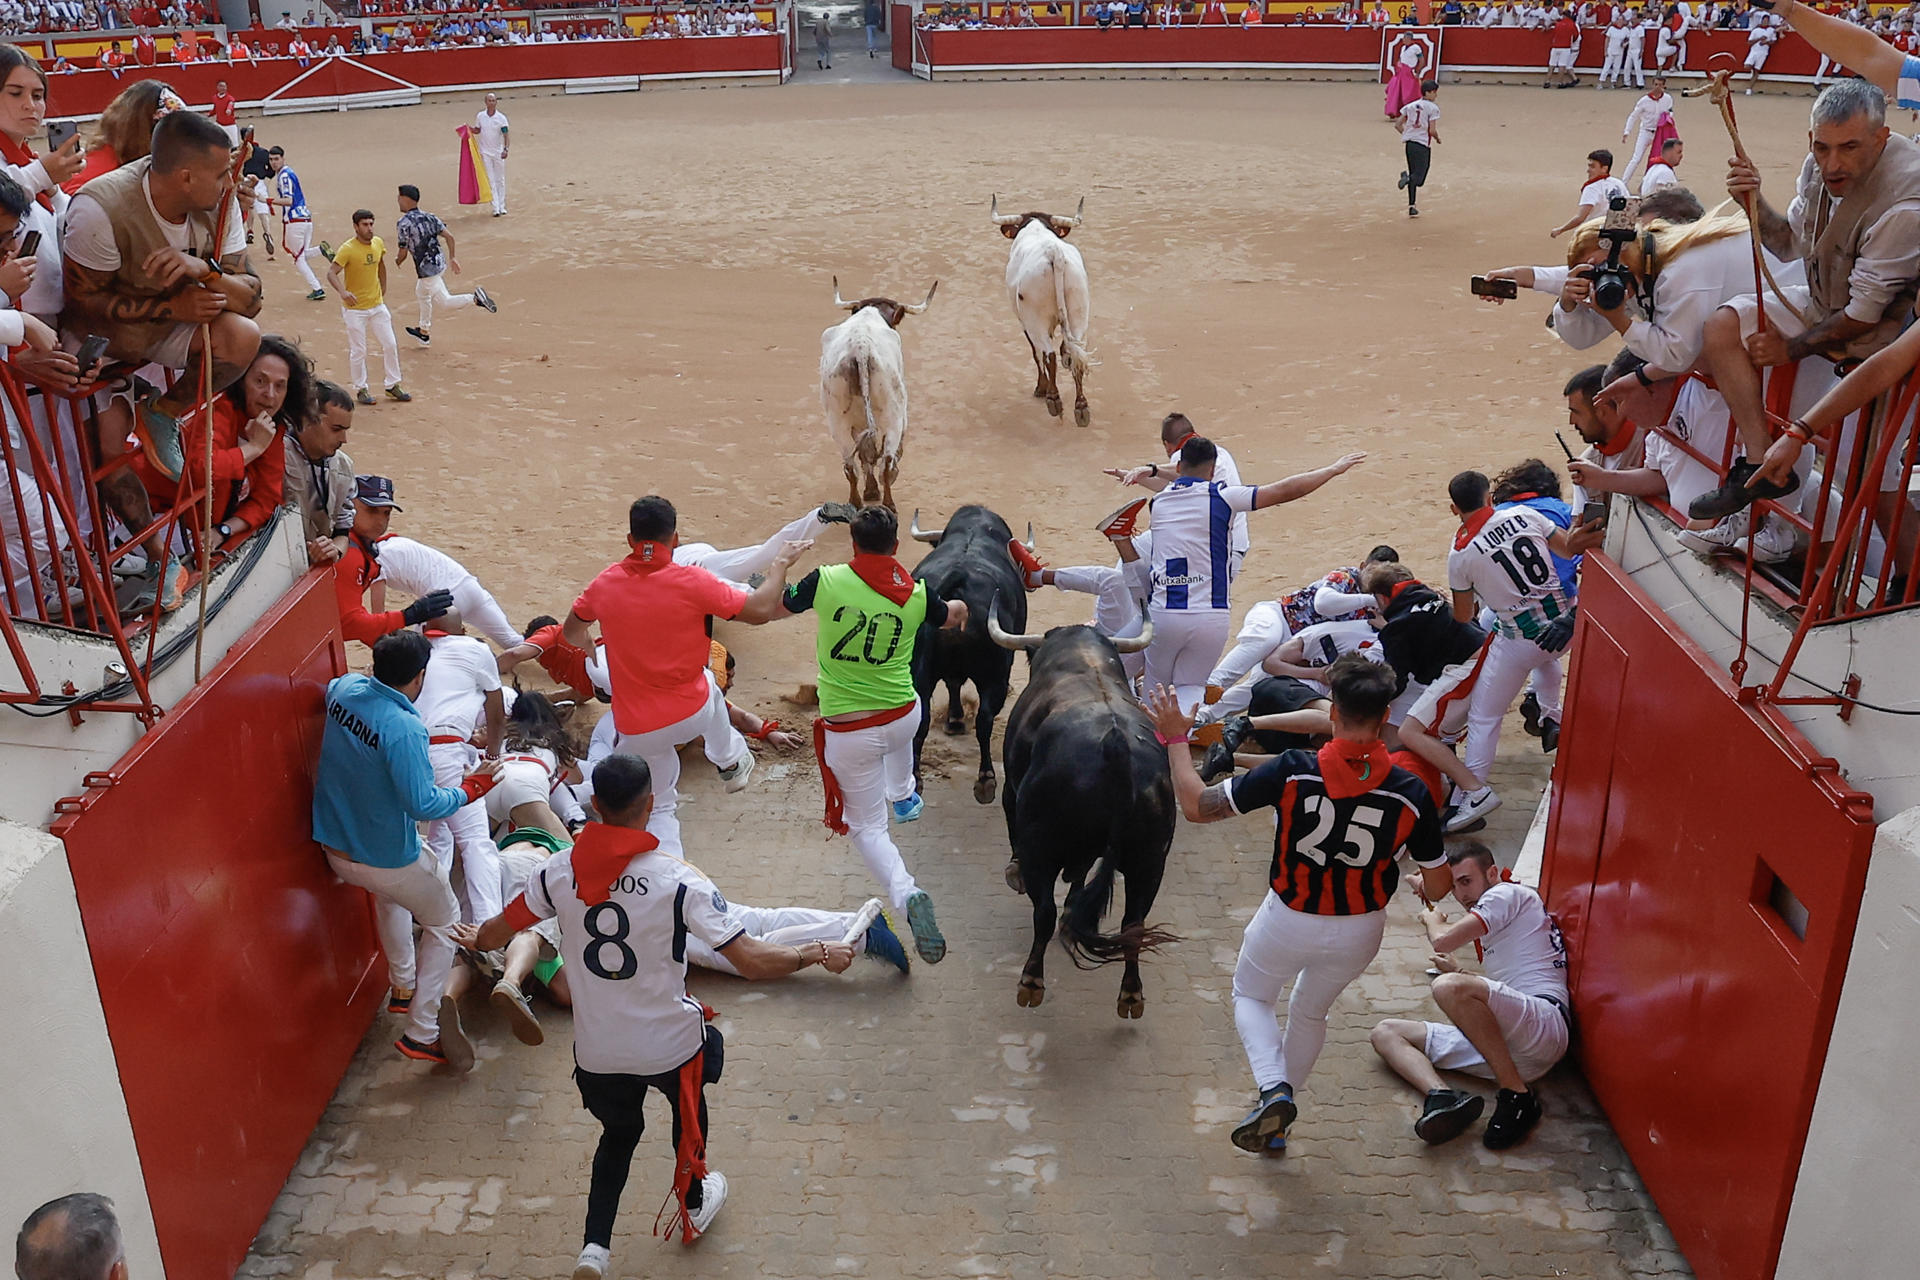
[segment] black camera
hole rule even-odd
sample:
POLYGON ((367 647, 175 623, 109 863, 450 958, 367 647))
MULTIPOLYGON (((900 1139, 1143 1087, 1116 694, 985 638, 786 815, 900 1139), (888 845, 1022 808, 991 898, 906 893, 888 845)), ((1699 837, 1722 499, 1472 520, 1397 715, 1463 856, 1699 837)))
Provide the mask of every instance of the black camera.
POLYGON ((1607 246, 1607 260, 1590 272, 1594 303, 1600 310, 1616 310, 1635 292, 1635 278, 1620 262, 1621 249, 1637 237, 1634 214, 1627 197, 1615 196, 1610 199, 1608 211, 1598 234, 1600 241, 1607 246))

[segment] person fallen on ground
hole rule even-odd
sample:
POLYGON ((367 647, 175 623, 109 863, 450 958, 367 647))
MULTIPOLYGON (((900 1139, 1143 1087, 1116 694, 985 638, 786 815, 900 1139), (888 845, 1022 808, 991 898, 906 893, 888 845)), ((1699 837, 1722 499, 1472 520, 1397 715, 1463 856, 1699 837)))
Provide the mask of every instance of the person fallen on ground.
POLYGON ((505 677, 526 661, 534 660, 551 679, 582 701, 610 702, 611 694, 606 675, 603 641, 595 641, 591 659, 587 651, 568 642, 564 637, 562 624, 551 615, 539 615, 528 621, 523 641, 502 651, 497 658, 501 674, 505 677))
POLYGON ((394 505, 392 480, 381 476, 360 476, 355 479, 354 508, 347 546, 335 566, 336 594, 343 638, 371 645, 383 635, 438 618, 454 606, 451 590, 433 590, 399 610, 372 612, 366 606, 366 592, 383 574, 378 543, 388 530, 394 505))
MULTIPOLYGON (((429 733, 429 755, 437 785, 448 786, 470 773, 481 760, 499 760, 505 720, 504 699, 494 656, 485 643, 466 633, 458 608, 452 608, 423 626, 434 655, 421 690, 415 699, 416 708, 429 733)), ((498 851, 491 837, 488 806, 477 802, 425 825, 424 840, 430 852, 443 866, 452 867, 456 858, 463 872, 463 918, 477 922, 498 913, 503 901, 498 895, 498 851)))
POLYGON ((424 345, 431 342, 432 319, 436 307, 449 312, 477 304, 490 313, 497 313, 497 305, 483 287, 476 285, 471 292, 456 295, 449 292, 445 279, 446 271, 458 276, 462 271, 457 258, 456 238, 439 217, 419 207, 420 189, 411 183, 398 187, 399 218, 395 228, 398 247, 395 265, 405 265, 411 257, 416 273, 416 297, 419 307, 419 325, 406 327, 406 332, 424 345))
POLYGON ((367 371, 367 342, 369 333, 380 347, 386 396, 401 403, 413 399, 402 385, 398 346, 392 330, 391 315, 383 300, 388 286, 384 239, 374 234, 375 218, 370 210, 360 209, 353 214, 354 235, 334 252, 326 281, 340 297, 348 341, 350 377, 357 403, 365 406, 377 403, 370 392, 367 371))
POLYGON ((352 460, 343 447, 352 426, 353 398, 341 387, 323 379, 313 380, 315 411, 302 427, 285 433, 283 491, 284 502, 297 510, 302 521, 309 565, 336 564, 348 547, 355 515, 355 478, 352 460))
MULTIPOLYGON (((782 728, 778 721, 760 716, 735 704, 729 696, 728 707, 729 719, 734 728, 751 741, 760 741, 777 751, 786 752, 796 750, 806 742, 800 734, 782 728)), ((723 694, 730 695, 737 671, 737 661, 733 653, 718 639, 711 642, 710 669, 723 694)))
MULTIPOLYGON (((470 626, 505 651, 520 646, 524 637, 513 629, 494 597, 465 566, 444 552, 413 539, 388 532, 376 538, 382 573, 371 585, 372 610, 377 613, 385 610, 385 592, 388 585, 418 599, 441 590, 450 594, 454 604, 470 626)), ((404 512, 397 504, 386 508, 390 512, 404 512)))
POLYGON ((865 506, 848 525, 854 554, 848 563, 819 567, 788 588, 785 557, 775 562, 767 582, 782 587, 778 606, 784 616, 816 611, 817 683, 821 718, 815 722, 814 744, 826 797, 825 825, 847 837, 894 909, 904 911, 919 955, 929 964, 940 963, 948 950, 929 894, 915 881, 889 831, 889 820, 914 821, 925 806, 915 787, 915 738, 926 712, 913 683, 914 656, 938 629, 963 629, 969 616, 964 600, 942 600, 898 562, 898 518, 884 506, 865 506), (845 619, 859 619, 849 630, 845 619))
POLYGON ((122 1233, 110 1199, 97 1193, 81 1192, 62 1196, 37 1207, 24 1221, 16 1238, 15 1273, 19 1280, 130 1280, 122 1233))
POLYGON ((847 503, 828 501, 787 523, 760 544, 730 548, 720 548, 705 542, 679 542, 673 552, 674 563, 702 568, 724 581, 743 590, 751 590, 753 579, 766 571, 784 547, 790 543, 808 541, 818 536, 830 523, 849 523, 858 508, 847 503))
POLYGON ((1452 1071, 1493 1079, 1499 1091, 1482 1141, 1489 1150, 1504 1150, 1521 1142, 1540 1120, 1543 1108, 1531 1084, 1547 1073, 1567 1052, 1572 1028, 1564 940, 1536 890, 1511 881, 1484 843, 1466 842, 1449 853, 1453 896, 1466 913, 1451 921, 1435 900, 1424 902, 1420 917, 1434 952, 1433 998, 1449 1022, 1385 1019, 1369 1034, 1372 1047, 1399 1076, 1426 1094, 1414 1131, 1428 1144, 1441 1144, 1459 1135, 1481 1115, 1485 1100, 1477 1093, 1448 1088, 1438 1071, 1452 1071), (1483 975, 1462 972, 1451 954, 1471 944, 1483 965, 1483 975))
POLYGON ((435 785, 426 727, 415 707, 433 651, 427 639, 415 631, 401 631, 374 642, 372 674, 348 673, 329 682, 313 799, 313 836, 341 880, 367 890, 374 898, 377 932, 389 967, 389 1011, 406 1015, 408 1024, 394 1047, 405 1056, 466 1071, 473 1065, 472 1047, 461 1027, 456 1004, 442 998, 455 955, 451 929, 459 920, 459 907, 444 867, 433 856, 421 857, 418 823, 444 818, 487 794, 498 766, 489 762, 454 788, 435 785), (414 926, 422 931, 416 953, 414 926))
POLYGON ((708 1166, 705 1086, 722 1078, 724 1043, 705 1006, 686 994, 686 949, 673 945, 679 937, 699 938, 751 980, 785 976, 815 964, 842 974, 855 958, 852 946, 818 941, 799 948, 763 942, 749 935, 718 888, 691 865, 666 854, 648 828, 653 799, 651 771, 638 756, 618 754, 604 761, 594 775, 594 804, 600 820, 587 826, 573 846, 550 857, 503 913, 480 926, 473 944, 484 951, 499 948, 540 919, 558 919, 573 1008, 575 1076, 584 1106, 603 1127, 594 1161, 576 1280, 605 1276, 619 1202, 644 1125, 642 1108, 649 1090, 662 1091, 672 1112, 676 1167, 667 1234, 690 1244, 709 1228, 728 1195, 727 1179, 708 1166))
POLYGON ((1379 734, 1396 686, 1392 670, 1357 654, 1347 654, 1328 668, 1333 736, 1317 753, 1290 750, 1240 777, 1208 786, 1193 765, 1186 732, 1193 713, 1165 685, 1154 688, 1146 703, 1166 749, 1180 810, 1190 822, 1209 823, 1270 806, 1278 811, 1269 887, 1243 937, 1232 985, 1235 1020, 1259 1097, 1231 1136, 1234 1147, 1272 1156, 1284 1152, 1297 1111, 1296 1089, 1305 1083, 1325 1043, 1327 1013, 1342 991, 1368 967, 1380 947, 1387 904, 1399 874, 1396 857, 1404 849, 1419 869, 1428 898, 1438 898, 1451 886, 1436 803, 1425 781, 1392 763, 1379 734), (1289 995, 1284 1033, 1275 1021, 1281 995, 1289 995))

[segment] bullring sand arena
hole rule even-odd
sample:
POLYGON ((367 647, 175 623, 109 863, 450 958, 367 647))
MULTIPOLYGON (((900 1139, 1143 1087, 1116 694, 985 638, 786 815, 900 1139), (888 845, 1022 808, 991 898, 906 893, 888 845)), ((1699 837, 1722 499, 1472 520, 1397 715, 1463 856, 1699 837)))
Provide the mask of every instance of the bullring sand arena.
MULTIPOLYGON (((1543 294, 1495 309, 1467 296, 1468 275, 1494 266, 1562 261, 1546 231, 1572 213, 1587 150, 1616 144, 1633 93, 1450 85, 1421 218, 1410 222, 1394 184, 1402 153, 1375 84, 1234 82, 807 83, 785 88, 502 97, 514 124, 509 218, 454 204, 454 131, 473 103, 261 120, 258 135, 299 167, 321 236, 340 243, 354 207, 373 207, 391 247, 395 185, 413 181, 459 239, 460 286, 483 282, 501 308, 443 318, 427 351, 401 336, 409 404, 360 409, 348 444, 358 470, 394 476, 404 512, 393 525, 457 556, 498 596, 515 622, 565 609, 592 574, 622 555, 627 503, 650 491, 673 498, 688 540, 755 543, 810 506, 846 495, 817 396, 820 330, 837 321, 830 276, 851 296, 938 297, 902 326, 912 407, 897 502, 931 526, 964 501, 991 505, 1057 566, 1111 560, 1092 524, 1121 500, 1101 467, 1153 460, 1158 418, 1176 407, 1236 453, 1248 482, 1269 481, 1365 449, 1368 463, 1302 502, 1256 515, 1236 612, 1390 542, 1423 579, 1438 581, 1453 528, 1443 487, 1454 471, 1559 456, 1563 381, 1585 362, 1542 329, 1543 294), (1047 416, 1001 282, 1007 245, 986 217, 993 192, 1006 210, 1087 208, 1076 233, 1093 288, 1091 428, 1047 416)), ((648 1196, 671 1179, 663 1106, 637 1159, 615 1248, 617 1275, 764 1277, 1660 1277, 1689 1273, 1583 1083, 1564 1066, 1542 1085, 1550 1121, 1517 1151, 1421 1146, 1408 1129, 1417 1104, 1365 1045, 1377 1016, 1433 1016, 1411 897, 1392 907, 1382 959, 1341 998, 1286 1161, 1249 1161, 1223 1139, 1245 1106, 1245 1066, 1225 997, 1240 929, 1259 900, 1271 841, 1264 821, 1179 827, 1154 916, 1183 940, 1145 963, 1145 1020, 1116 1019, 1117 968, 1082 973, 1053 952, 1045 1004, 1015 1007, 1030 908, 1001 882, 1007 839, 1000 809, 973 801, 974 740, 929 737, 926 819, 899 832, 903 853, 939 904, 950 957, 903 980, 878 964, 759 987, 695 970, 692 992, 717 1008, 730 1046, 709 1149, 735 1186, 732 1212, 695 1251, 647 1241, 648 1196)), ((464 1278, 566 1274, 575 1253, 595 1129, 569 1080, 567 1014, 547 1006, 548 1045, 528 1050, 476 1001, 480 1065, 470 1076, 423 1081, 376 1026, 265 1226, 242 1276, 464 1278)), ((809 754, 767 758, 751 792, 728 801, 695 752, 682 785, 687 855, 739 901, 855 908, 871 891, 858 858, 820 825, 820 786, 809 754)), ((740 661, 736 703, 794 720, 779 695, 811 677, 812 626, 722 629, 740 661)), ((327 377, 345 380, 345 343, 337 304, 306 302, 286 259, 268 265, 264 327, 298 338, 327 377)), ((1493 780, 1508 800, 1484 836, 1510 862, 1546 777, 1547 759, 1512 721, 1493 780)), ((1773 95, 1741 100, 1743 133, 1782 206, 1808 99, 1773 95)), ((1728 147, 1710 107, 1681 101, 1687 182, 1714 204, 1728 147)), ((1041 591, 1028 630, 1087 619, 1089 597, 1041 591)), ((412 323, 411 272, 396 270, 388 298, 400 323, 412 323)), ((836 526, 801 568, 848 554, 836 526)))

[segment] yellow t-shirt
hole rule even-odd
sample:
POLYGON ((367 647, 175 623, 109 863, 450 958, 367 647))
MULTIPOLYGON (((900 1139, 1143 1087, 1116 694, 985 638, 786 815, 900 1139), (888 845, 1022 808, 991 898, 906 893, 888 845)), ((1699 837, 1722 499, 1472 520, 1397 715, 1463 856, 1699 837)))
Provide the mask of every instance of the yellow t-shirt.
POLYGON ((380 268, 385 252, 384 241, 376 235, 370 242, 363 244, 357 237, 350 239, 336 250, 333 261, 342 268, 346 290, 354 294, 357 300, 348 309, 371 310, 383 304, 383 294, 380 282, 380 268))

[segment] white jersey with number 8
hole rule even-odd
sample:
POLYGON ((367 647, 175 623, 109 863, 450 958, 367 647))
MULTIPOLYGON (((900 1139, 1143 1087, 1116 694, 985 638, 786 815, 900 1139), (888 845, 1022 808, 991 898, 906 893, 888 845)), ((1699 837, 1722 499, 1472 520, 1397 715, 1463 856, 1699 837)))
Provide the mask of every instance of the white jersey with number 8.
POLYGON ((658 850, 634 857, 613 881, 606 900, 589 906, 576 893, 571 848, 554 855, 530 878, 523 895, 527 908, 540 918, 559 920, 563 957, 573 999, 575 1060, 585 1071, 602 1074, 656 1075, 672 1071, 693 1057, 703 1044, 705 1019, 701 1004, 686 993, 687 937, 691 935, 717 951, 746 932, 719 891, 698 869, 658 850))
POLYGON ((1571 608, 1552 561, 1550 539, 1557 526, 1543 513, 1522 503, 1497 510, 1463 545, 1457 538, 1448 560, 1449 588, 1456 592, 1471 590, 1494 615, 1496 630, 1503 635, 1531 640, 1539 636, 1549 623, 1567 614, 1571 608))

